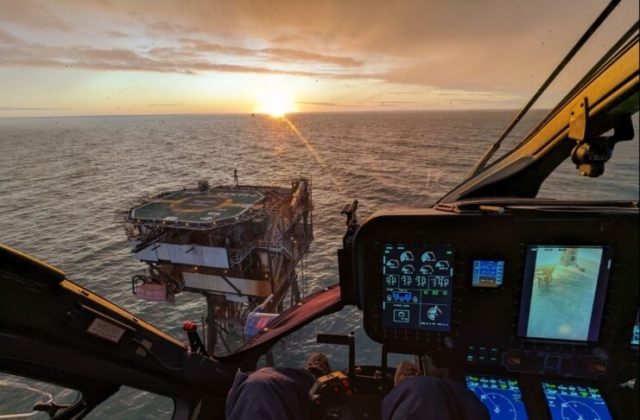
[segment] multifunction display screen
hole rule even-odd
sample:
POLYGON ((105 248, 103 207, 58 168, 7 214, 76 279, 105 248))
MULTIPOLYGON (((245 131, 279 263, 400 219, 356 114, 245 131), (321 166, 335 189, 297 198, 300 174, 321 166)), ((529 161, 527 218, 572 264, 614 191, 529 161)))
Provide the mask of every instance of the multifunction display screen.
POLYGON ((488 376, 472 375, 466 375, 466 387, 475 394, 488 410, 492 420, 508 419, 509 420, 525 420, 528 418, 525 406, 521 399, 521 392, 516 379, 508 379, 488 376))
POLYGON ((383 283, 383 326, 387 328, 395 328, 431 331, 450 331, 453 269, 453 245, 438 245, 385 245, 382 261, 383 283))
POLYGON ((473 260, 472 283, 472 287, 484 287, 495 288, 501 286, 503 282, 505 261, 499 260, 473 260))
POLYGON ((588 386, 580 386, 576 385, 551 382, 542 382, 543 389, 552 420, 584 420, 588 419, 599 420, 611 420, 611 416, 605 402, 597 388, 588 386))
POLYGON ((521 309, 517 335, 533 338, 579 341, 597 341, 602 318, 604 302, 611 264, 612 248, 597 246, 543 246, 535 245, 527 248, 521 309))

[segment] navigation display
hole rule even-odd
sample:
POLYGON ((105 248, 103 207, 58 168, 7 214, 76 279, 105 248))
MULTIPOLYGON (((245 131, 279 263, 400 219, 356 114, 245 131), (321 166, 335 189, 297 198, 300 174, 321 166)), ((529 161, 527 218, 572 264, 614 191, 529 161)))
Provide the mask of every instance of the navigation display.
POLYGON ((382 259, 383 283, 383 326, 389 328, 396 328, 431 331, 449 331, 450 327, 452 292, 453 260, 453 245, 385 245, 382 259))
POLYGON ((580 386, 576 385, 551 382, 542 382, 543 389, 552 420, 583 420, 587 419, 598 420, 611 420, 611 416, 605 402, 597 388, 588 386, 580 386))
POLYGON ((528 418, 525 406, 521 399, 521 392, 518 385, 518 381, 514 379, 505 379, 488 376, 470 375, 465 376, 467 388, 472 391, 487 408, 492 420, 508 419, 513 420, 517 419, 520 420, 528 418))
POLYGON ((599 246, 547 246, 535 245, 527 248, 521 307, 518 329, 518 335, 530 338, 552 339, 574 341, 597 341, 598 338, 611 262, 611 248, 599 246))
POLYGON ((486 287, 495 288, 501 286, 503 282, 504 270, 504 266, 505 262, 501 260, 496 261, 490 260, 476 260, 473 262, 472 281, 472 287, 486 287))

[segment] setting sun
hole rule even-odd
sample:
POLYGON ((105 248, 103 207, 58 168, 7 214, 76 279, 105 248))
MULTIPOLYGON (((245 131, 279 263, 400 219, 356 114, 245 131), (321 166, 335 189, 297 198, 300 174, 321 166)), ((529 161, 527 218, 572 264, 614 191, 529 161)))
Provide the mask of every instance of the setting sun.
POLYGON ((271 115, 273 117, 281 117, 288 113, 297 111, 296 110, 289 94, 283 90, 272 88, 259 93, 258 96, 258 107, 257 112, 271 115))

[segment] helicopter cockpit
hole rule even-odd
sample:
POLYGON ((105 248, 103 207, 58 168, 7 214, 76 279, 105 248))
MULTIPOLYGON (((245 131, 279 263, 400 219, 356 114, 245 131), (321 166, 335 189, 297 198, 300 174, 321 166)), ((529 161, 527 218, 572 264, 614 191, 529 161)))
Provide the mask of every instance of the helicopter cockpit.
POLYGON ((317 319, 353 304, 360 310, 365 334, 382 345, 379 366, 357 366, 354 333, 317 335, 318 342, 348 346, 350 365, 318 379, 308 394, 319 418, 380 419, 380 403, 393 387, 393 368, 389 366, 389 355, 413 356, 423 372, 437 371, 473 391, 494 419, 590 419, 639 418, 639 402, 635 383, 638 373, 639 335, 639 210, 637 201, 582 201, 535 198, 544 180, 569 157, 583 176, 601 176, 617 142, 633 139, 632 117, 639 109, 640 86, 638 22, 521 143, 486 168, 479 168, 431 208, 376 211, 361 223, 357 217, 357 200, 342 209, 348 221, 342 247, 338 252, 339 283, 318 291, 281 313, 236 352, 210 358, 194 330, 185 327, 190 344, 182 342, 66 278, 64 272, 0 244, 0 371, 57 384, 80 392, 82 398, 70 405, 43 404, 36 409, 59 419, 82 418, 124 385, 171 398, 175 402, 174 419, 224 418, 225 402, 237 371, 255 371, 259 359, 278 341, 317 319))

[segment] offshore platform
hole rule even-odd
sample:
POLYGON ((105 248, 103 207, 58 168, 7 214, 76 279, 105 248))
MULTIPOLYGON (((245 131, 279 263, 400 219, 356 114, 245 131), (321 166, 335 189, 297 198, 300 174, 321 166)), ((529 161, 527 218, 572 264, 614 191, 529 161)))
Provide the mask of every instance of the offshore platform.
POLYGON ((183 292, 201 293, 207 300, 207 314, 204 320, 204 342, 208 352, 213 353, 219 339, 230 353, 225 337, 231 325, 244 326, 248 315, 257 308, 265 314, 277 314, 282 310, 289 291, 292 306, 300 300, 300 290, 297 271, 304 273, 304 258, 313 239, 312 200, 311 179, 302 177, 292 180, 290 188, 270 186, 239 186, 237 174, 234 170, 235 185, 211 187, 206 179, 199 181, 196 188, 163 193, 153 197, 142 199, 141 203, 119 213, 133 252, 138 259, 148 265, 148 273, 132 277, 133 292, 137 297, 150 301, 173 302, 176 294, 183 292))

